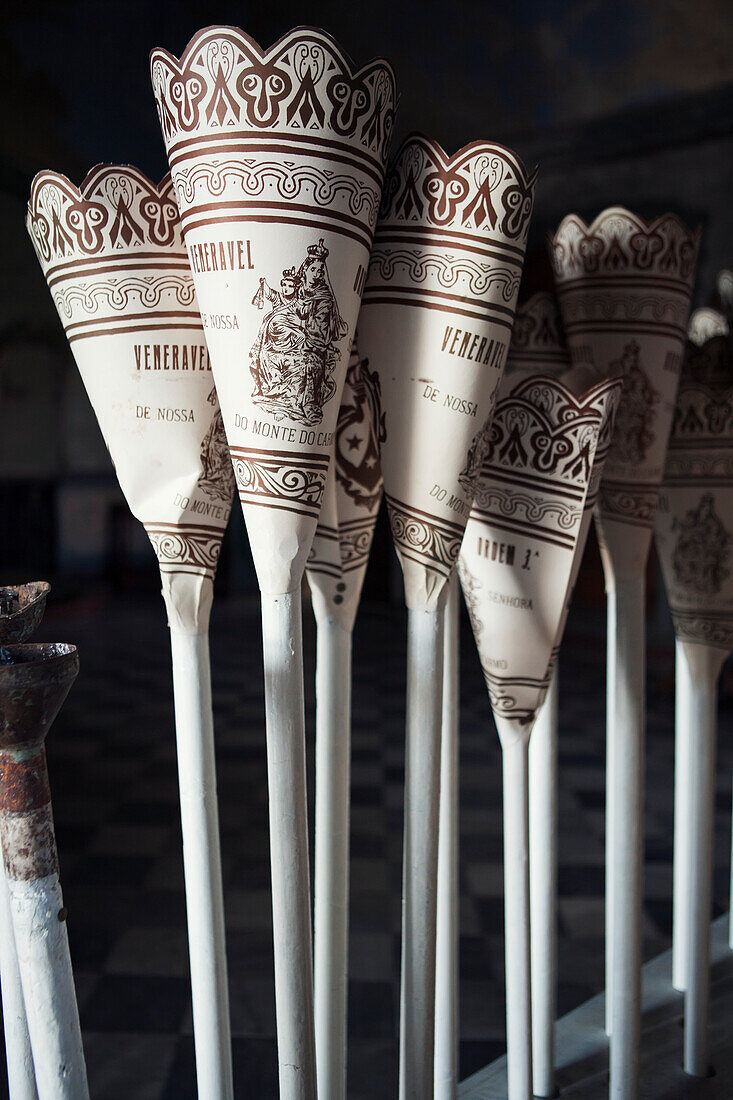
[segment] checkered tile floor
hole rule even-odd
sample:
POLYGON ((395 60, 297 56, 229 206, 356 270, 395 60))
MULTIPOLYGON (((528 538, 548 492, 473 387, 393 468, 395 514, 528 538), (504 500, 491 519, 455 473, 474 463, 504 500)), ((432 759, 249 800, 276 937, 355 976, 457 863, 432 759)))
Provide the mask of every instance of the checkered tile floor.
MULTIPOLYGON (((64 889, 92 1096, 97 1100, 180 1100, 195 1096, 182 866, 168 644, 163 609, 152 598, 110 602, 94 613, 51 608, 42 636, 79 644, 83 671, 49 737, 48 752, 64 889)), ((349 1100, 396 1096, 405 635, 402 612, 366 605, 357 624, 354 655, 349 1100)), ((253 604, 220 602, 213 613, 212 653, 236 1096, 263 1100, 277 1096, 262 679, 258 610, 253 604)), ((604 652, 601 617, 571 620, 561 665, 561 721, 559 1010, 565 1012, 600 990, 603 984, 604 652)), ((480 670, 464 620, 461 697, 461 1073, 464 1077, 503 1052, 504 1044, 500 755, 480 670)), ((673 665, 671 643, 650 651, 644 948, 647 959, 669 946, 671 917, 672 753, 673 665)), ((716 914, 727 907, 733 710, 722 705, 717 831, 716 914)), ((312 795, 314 630, 306 612, 306 678, 312 795)))

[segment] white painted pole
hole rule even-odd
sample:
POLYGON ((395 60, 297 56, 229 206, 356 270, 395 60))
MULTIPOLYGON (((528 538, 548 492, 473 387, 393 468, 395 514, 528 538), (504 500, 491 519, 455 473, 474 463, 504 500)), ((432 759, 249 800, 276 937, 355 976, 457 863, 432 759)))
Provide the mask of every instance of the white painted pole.
POLYGON ((554 1070, 554 1046, 557 991, 557 828, 558 816, 558 679, 556 665, 545 701, 539 712, 532 732, 529 749, 530 904, 533 1076, 533 1092, 536 1097, 553 1097, 555 1093, 554 1070))
POLYGON ((172 663, 186 899, 197 1081, 199 1096, 220 1100, 231 1100, 233 1093, 231 1045, 215 761, 208 634, 194 635, 171 629, 172 663))
POLYGON ((434 1061, 438 834, 442 706, 444 609, 434 610, 412 609, 408 611, 407 708, 404 816, 402 961, 401 970, 399 1098, 403 1100, 433 1100, 434 1061))
POLYGON ((460 697, 459 628, 459 580, 455 575, 450 579, 445 614, 439 828, 436 954, 434 1100, 455 1100, 458 1080, 459 1004, 458 997, 459 925, 459 708, 460 697))
POLYGON ((316 717, 316 779, 314 973, 315 1033, 318 1093, 321 1097, 342 1100, 346 1098, 349 857, 350 755, 351 729, 351 667, 352 633, 341 626, 335 618, 319 619, 317 626, 316 717))
POLYGON ((507 1057, 507 1100, 528 1100, 532 1095, 531 955, 530 938, 528 782, 528 743, 525 737, 505 741, 502 751, 503 772, 505 951, 507 1057))
POLYGON ((8 883, 18 962, 22 980, 39 1100, 88 1100, 89 1095, 61 888, 57 872, 41 878, 28 880, 8 878, 8 883))
POLYGON ((281 595, 262 594, 262 613, 267 741, 276 1009, 280 1094, 281 1100, 316 1100, 316 1081, 310 881, 309 872, 302 647, 301 596, 299 590, 281 595))
POLYGON ((24 999, 15 943, 9 893, 0 850, 0 978, 9 1093, 11 1100, 37 1100, 34 1068, 24 999))
POLYGON ((611 951, 612 967, 610 1062, 610 1095, 613 1100, 636 1100, 638 1093, 641 987, 641 931, 643 844, 643 801, 645 734, 645 580, 643 573, 637 576, 617 578, 614 585, 616 606, 616 692, 614 706, 614 726, 608 732, 613 741, 613 768, 610 793, 613 861, 611 908, 611 951))
POLYGON ((709 1015, 710 955, 710 930, 712 899, 715 787, 717 677, 720 666, 703 668, 705 661, 696 661, 690 671, 690 717, 691 733, 689 741, 689 823, 690 827, 688 877, 687 952, 687 985, 685 995, 684 1066, 686 1074, 705 1078, 709 1071, 708 1019, 709 1015))
POLYGON ((606 699, 606 809, 605 832, 605 1027, 607 1035, 611 1035, 612 1017, 613 971, 612 947, 613 943, 612 926, 613 908, 610 900, 614 897, 613 875, 614 871, 613 844, 614 839, 613 804, 611 794, 614 784, 614 755, 615 741, 613 734, 615 719, 617 628, 617 608, 615 591, 606 583, 607 603, 606 699))
POLYGON ((690 763, 691 720, 690 707, 690 678, 688 665, 682 644, 677 639, 675 650, 675 760, 674 783, 674 843, 673 866, 673 955, 672 980, 675 990, 684 991, 688 985, 686 972, 688 931, 687 922, 689 899, 689 859, 691 830, 690 813, 690 786, 691 782, 690 763))

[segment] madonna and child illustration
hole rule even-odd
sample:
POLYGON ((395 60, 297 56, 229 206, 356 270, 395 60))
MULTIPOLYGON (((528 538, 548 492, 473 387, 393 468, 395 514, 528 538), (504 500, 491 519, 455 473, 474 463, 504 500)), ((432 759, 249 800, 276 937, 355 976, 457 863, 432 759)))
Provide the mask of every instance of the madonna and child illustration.
POLYGON ((252 303, 262 310, 268 302, 271 307, 261 324, 257 338, 250 352, 250 368, 255 384, 252 396, 255 403, 279 419, 287 418, 312 426, 322 422, 324 405, 336 394, 335 366, 342 355, 337 343, 347 334, 348 326, 341 316, 330 281, 326 264, 329 252, 321 238, 318 243, 308 246, 306 256, 297 271, 294 267, 283 271, 279 291, 273 290, 263 277, 252 303))
POLYGON ((216 389, 212 388, 207 398, 208 403, 216 407, 215 414, 201 444, 200 455, 202 470, 202 475, 198 483, 198 489, 211 499, 230 502, 235 488, 234 476, 222 414, 218 404, 216 389))
POLYGON ((640 464, 646 460, 648 450, 654 440, 653 424, 657 412, 656 407, 660 402, 660 394, 655 390, 640 363, 640 346, 633 340, 624 347, 621 357, 611 364, 611 373, 623 376, 622 398, 616 417, 614 436, 614 459, 633 464, 640 464))
POLYGON ((684 520, 675 519, 671 529, 678 533, 673 558, 673 568, 677 583, 705 595, 712 596, 718 593, 731 571, 724 567, 730 557, 731 537, 716 511, 713 494, 708 493, 703 495, 697 508, 689 510, 684 520))

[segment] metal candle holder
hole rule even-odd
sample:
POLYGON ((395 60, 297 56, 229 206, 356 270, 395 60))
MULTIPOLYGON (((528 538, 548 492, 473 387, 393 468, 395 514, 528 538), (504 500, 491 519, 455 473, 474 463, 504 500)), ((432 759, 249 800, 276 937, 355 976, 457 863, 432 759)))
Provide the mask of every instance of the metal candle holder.
POLYGON ((79 663, 76 646, 45 643, 0 647, 0 829, 14 934, 34 1061, 39 1100, 86 1100, 88 1089, 61 888, 44 741, 50 728, 78 673, 79 663))
MULTIPOLYGON (((33 1061, 24 999, 15 943, 9 892, 2 864, 0 859, 0 982, 2 993, 3 1018, 9 1091, 14 1100, 36 1100, 37 1094, 33 1061)), ((44 581, 0 587, 0 645, 26 642, 40 625, 44 613, 50 585, 44 581)))
POLYGON ((46 601, 50 588, 49 582, 40 581, 11 586, 0 587, 0 645, 19 644, 26 641, 38 628, 45 612, 46 601))

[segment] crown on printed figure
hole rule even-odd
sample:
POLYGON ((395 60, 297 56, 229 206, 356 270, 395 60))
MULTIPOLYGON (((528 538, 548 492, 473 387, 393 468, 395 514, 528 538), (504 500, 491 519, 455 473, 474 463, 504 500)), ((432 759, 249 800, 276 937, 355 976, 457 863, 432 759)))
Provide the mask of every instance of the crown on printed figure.
POLYGON ((308 259, 314 258, 325 261, 329 254, 329 250, 325 247, 323 238, 322 237, 316 245, 311 245, 307 247, 308 259))
POLYGON ((281 282, 289 281, 293 282, 297 281, 297 274, 295 266, 284 270, 283 269, 281 282))

